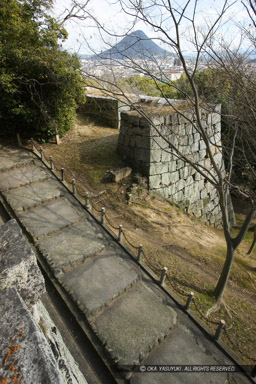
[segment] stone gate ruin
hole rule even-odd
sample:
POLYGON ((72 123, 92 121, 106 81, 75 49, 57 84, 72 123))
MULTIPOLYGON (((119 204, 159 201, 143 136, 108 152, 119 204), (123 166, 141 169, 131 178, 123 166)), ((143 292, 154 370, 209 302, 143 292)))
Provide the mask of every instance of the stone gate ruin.
MULTIPOLYGON (((205 178, 190 165, 179 159, 176 153, 170 149, 169 143, 175 145, 182 154, 187 156, 191 161, 211 171, 211 164, 206 152, 206 146, 197 130, 189 120, 193 120, 193 114, 189 112, 183 112, 183 116, 167 108, 163 114, 160 110, 153 112, 149 109, 151 123, 144 118, 139 116, 136 111, 125 112, 121 113, 121 120, 118 150, 129 162, 133 168, 147 177, 150 190, 159 194, 177 204, 204 222, 217 226, 221 225, 221 213, 219 205, 219 200, 216 190, 209 181, 205 178), (153 126, 157 127, 159 134, 153 126)), ((200 110, 202 121, 212 144, 211 151, 217 166, 225 172, 222 153, 219 144, 221 144, 221 105, 215 105, 211 111, 200 110)), ((233 207, 230 199, 229 208, 231 223, 234 222, 233 207)))

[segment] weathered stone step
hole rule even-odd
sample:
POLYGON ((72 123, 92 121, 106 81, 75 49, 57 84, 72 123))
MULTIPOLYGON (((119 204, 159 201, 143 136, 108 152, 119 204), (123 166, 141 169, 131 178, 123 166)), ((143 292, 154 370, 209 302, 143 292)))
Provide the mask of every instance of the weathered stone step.
MULTIPOLYGON (((13 168, 17 168, 26 166, 33 163, 35 159, 35 157, 31 154, 30 153, 20 149, 0 148, 0 171, 5 171, 13 168)), ((3 175, 0 176, 3 177, 3 175)))
POLYGON ((0 190, 4 191, 26 185, 38 181, 45 180, 50 174, 45 167, 41 166, 35 162, 35 165, 28 165, 24 167, 17 168, 13 168, 4 172, 1 176, 0 181, 0 190))
POLYGON ((133 374, 130 384, 153 384, 158 383, 187 384, 197 384, 201 383, 208 384, 233 383, 242 384, 248 383, 247 377, 240 373, 233 373, 234 367, 229 359, 225 355, 221 354, 215 346, 203 333, 199 331, 198 327, 194 324, 186 317, 178 311, 177 323, 174 332, 167 336, 164 342, 157 346, 143 362, 143 365, 155 367, 156 366, 166 366, 167 371, 154 373, 154 371, 133 374), (230 372, 223 372, 217 370, 225 367, 230 367, 230 372), (187 366, 187 373, 180 370, 186 368, 183 366, 187 366), (206 372, 202 372, 205 368, 206 372))
POLYGON ((152 349, 168 335, 175 326, 176 322, 176 313, 171 306, 171 302, 161 294, 160 290, 156 292, 147 285, 142 282, 140 282, 128 290, 114 301, 96 317, 92 323, 92 327, 113 360, 119 365, 130 365, 137 364, 147 356, 152 349))
POLYGON ((28 232, 33 236, 35 240, 50 233, 56 232, 63 228, 72 224, 80 220, 84 216, 84 212, 82 209, 80 210, 75 206, 70 203, 67 199, 61 198, 61 199, 23 213, 18 213, 17 215, 22 224, 28 232))
POLYGON ((82 263, 85 259, 98 253, 104 249, 112 240, 101 227, 97 225, 87 212, 84 212, 84 220, 71 226, 62 229, 58 232, 38 240, 37 247, 40 252, 47 260, 51 265, 51 267, 56 275, 62 274, 73 268, 78 264, 82 263))
POLYGON ((70 271, 60 278, 60 281, 68 292, 71 292, 72 297, 79 305, 88 317, 93 315, 109 303, 137 281, 141 276, 139 269, 137 268, 122 257, 123 253, 122 249, 113 245, 104 249, 99 255, 87 260, 81 265, 70 271))
POLYGON ((3 192, 5 199, 15 212, 25 211, 29 209, 33 208, 55 199, 60 198, 61 194, 61 190, 58 183, 53 180, 45 180, 47 181, 38 182, 3 192))

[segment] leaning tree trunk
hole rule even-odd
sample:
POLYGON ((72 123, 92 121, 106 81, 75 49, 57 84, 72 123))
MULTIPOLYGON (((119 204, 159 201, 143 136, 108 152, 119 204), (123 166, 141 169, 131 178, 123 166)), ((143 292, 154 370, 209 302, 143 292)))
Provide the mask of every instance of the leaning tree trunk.
POLYGON ((214 291, 214 295, 215 295, 217 301, 220 301, 223 297, 224 293, 229 277, 231 270, 231 269, 235 254, 235 250, 232 243, 232 240, 230 239, 227 244, 227 249, 225 262, 219 279, 214 291))
POLYGON ((232 238, 230 235, 230 231, 227 218, 228 217, 226 207, 223 203, 223 198, 221 195, 220 201, 223 214, 224 223, 223 227, 226 241, 227 249, 225 262, 219 279, 214 292, 217 302, 221 301, 223 297, 230 273, 236 250, 242 241, 249 228, 250 224, 254 217, 256 208, 253 206, 251 210, 249 211, 245 220, 236 238, 232 238))
POLYGON ((254 236, 253 241, 249 250, 247 253, 249 255, 252 253, 256 243, 256 226, 254 226, 254 236))

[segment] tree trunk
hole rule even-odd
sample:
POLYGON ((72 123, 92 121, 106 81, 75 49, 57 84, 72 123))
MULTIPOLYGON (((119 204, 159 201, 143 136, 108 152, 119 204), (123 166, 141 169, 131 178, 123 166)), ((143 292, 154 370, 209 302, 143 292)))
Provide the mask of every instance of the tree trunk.
POLYGON ((225 262, 219 279, 216 287, 214 291, 214 295, 215 295, 217 301, 220 301, 223 297, 224 291, 226 287, 231 270, 232 264, 234 259, 235 251, 232 244, 232 240, 230 240, 227 245, 227 250, 225 262))
POLYGON ((251 254, 255 246, 256 242, 256 225, 254 228, 254 238, 250 248, 248 252, 247 253, 249 256, 251 254))

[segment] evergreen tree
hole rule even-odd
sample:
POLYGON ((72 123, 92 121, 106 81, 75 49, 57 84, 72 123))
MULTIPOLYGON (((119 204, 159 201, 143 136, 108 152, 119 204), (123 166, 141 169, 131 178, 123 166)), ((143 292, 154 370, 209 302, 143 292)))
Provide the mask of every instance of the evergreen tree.
POLYGON ((61 134, 70 129, 75 118, 76 114, 77 103, 83 101, 84 95, 80 70, 80 64, 77 56, 61 50, 60 43, 67 38, 67 31, 48 14, 52 4, 51 0, 2 0, 0 4, 0 115, 1 135, 8 135, 18 132, 24 136, 39 135, 46 138, 51 137, 57 127, 61 134))

